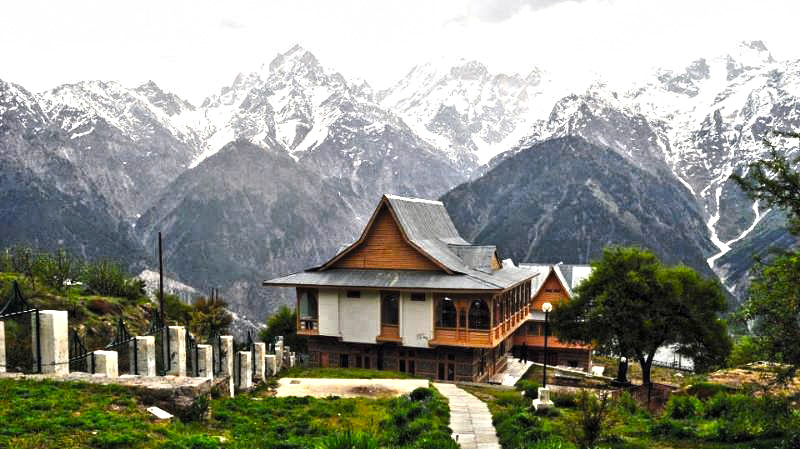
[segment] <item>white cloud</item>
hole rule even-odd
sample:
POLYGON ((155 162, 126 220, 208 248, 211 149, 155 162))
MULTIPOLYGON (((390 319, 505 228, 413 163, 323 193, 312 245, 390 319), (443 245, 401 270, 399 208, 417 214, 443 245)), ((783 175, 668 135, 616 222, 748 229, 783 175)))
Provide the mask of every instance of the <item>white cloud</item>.
POLYGON ((361 0, 297 0, 289 2, 250 0, 227 1, 203 0, 72 1, 6 0, 0 20, 0 42, 4 43, 0 64, 0 79, 18 82, 33 90, 43 90, 61 83, 89 79, 116 79, 130 86, 149 79, 195 102, 230 82, 237 72, 254 69, 298 42, 316 54, 323 63, 351 76, 361 77, 378 87, 385 87, 406 73, 413 64, 441 57, 464 57, 487 62, 492 69, 525 73, 539 65, 563 76, 579 78, 596 71, 622 80, 658 65, 679 66, 698 56, 714 54, 740 40, 763 39, 777 59, 800 57, 800 48, 796 44, 795 21, 800 15, 800 2, 789 0, 736 1, 732 0, 587 0, 583 1, 529 0, 436 0, 375 1, 361 0))

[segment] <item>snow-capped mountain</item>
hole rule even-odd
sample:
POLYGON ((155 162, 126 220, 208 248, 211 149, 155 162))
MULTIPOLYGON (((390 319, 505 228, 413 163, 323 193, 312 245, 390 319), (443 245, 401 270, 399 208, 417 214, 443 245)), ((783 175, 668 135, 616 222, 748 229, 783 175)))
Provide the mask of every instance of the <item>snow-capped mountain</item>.
POLYGON ((381 104, 397 112, 420 136, 444 151, 461 166, 469 170, 487 162, 499 153, 505 151, 525 135, 534 120, 546 116, 555 100, 566 93, 565 87, 557 85, 547 74, 535 68, 526 76, 515 74, 490 73, 487 67, 476 61, 462 61, 450 65, 430 63, 414 67, 406 76, 389 89, 380 93, 381 104))

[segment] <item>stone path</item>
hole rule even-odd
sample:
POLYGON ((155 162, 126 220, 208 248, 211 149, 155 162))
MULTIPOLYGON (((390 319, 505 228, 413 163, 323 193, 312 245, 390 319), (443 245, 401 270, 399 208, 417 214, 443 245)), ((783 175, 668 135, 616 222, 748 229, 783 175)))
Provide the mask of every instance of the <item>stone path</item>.
POLYGON ((452 384, 433 383, 437 390, 448 399, 450 411, 450 426, 453 431, 453 437, 463 449, 501 449, 492 421, 492 417, 486 404, 474 396, 452 384))

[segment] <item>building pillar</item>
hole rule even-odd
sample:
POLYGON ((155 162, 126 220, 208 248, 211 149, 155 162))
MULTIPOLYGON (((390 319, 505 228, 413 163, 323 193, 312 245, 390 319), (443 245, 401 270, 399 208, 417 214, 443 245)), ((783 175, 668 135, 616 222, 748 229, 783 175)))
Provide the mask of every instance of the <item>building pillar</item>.
POLYGON ((156 376, 155 336, 136 336, 129 344, 129 351, 130 374, 142 376, 152 377, 156 376))
POLYGON ((167 371, 167 375, 182 376, 186 376, 186 329, 182 326, 168 326, 169 338, 169 343, 170 365, 167 371))
POLYGON ((98 374, 110 378, 114 378, 118 377, 118 355, 117 351, 98 350, 93 352, 94 364, 94 374, 98 374))
POLYGON ((38 354, 41 353, 41 365, 42 373, 48 374, 65 375, 69 373, 69 350, 68 327, 68 311, 40 310, 38 314, 38 330, 37 326, 37 313, 31 313, 32 327, 32 347, 34 367, 39 359, 38 354), (37 335, 39 340, 37 345, 37 335))
POLYGON ((239 351, 237 359, 238 360, 237 367, 237 387, 241 390, 245 390, 251 388, 252 384, 252 362, 251 357, 252 355, 250 351, 239 351))
POLYGON ((266 347, 265 343, 254 343, 254 358, 253 362, 255 365, 255 375, 256 379, 260 380, 264 380, 266 378, 265 373, 265 363, 266 347))
POLYGON ((197 349, 198 377, 213 378, 213 368, 212 349, 211 345, 203 344, 198 344, 197 349))

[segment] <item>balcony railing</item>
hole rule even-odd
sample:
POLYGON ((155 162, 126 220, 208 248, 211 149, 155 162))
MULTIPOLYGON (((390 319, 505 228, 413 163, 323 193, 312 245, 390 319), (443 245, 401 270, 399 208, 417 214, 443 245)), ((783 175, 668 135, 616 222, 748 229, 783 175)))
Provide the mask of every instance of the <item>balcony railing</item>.
POLYGON ((386 342, 402 342, 402 339, 399 333, 399 325, 386 324, 382 323, 381 326, 381 331, 375 340, 386 342))
POLYGON ((301 318, 299 321, 298 331, 298 335, 319 335, 319 326, 318 319, 308 318, 301 318))

